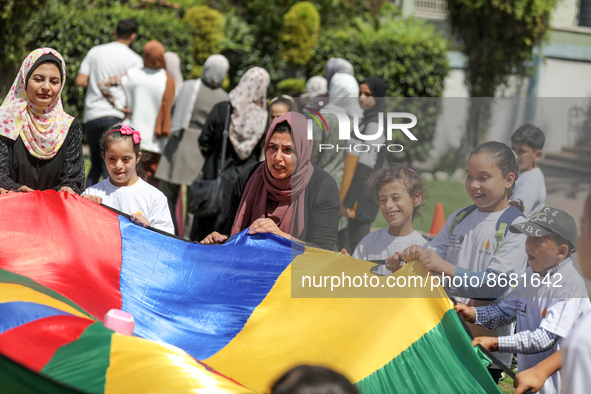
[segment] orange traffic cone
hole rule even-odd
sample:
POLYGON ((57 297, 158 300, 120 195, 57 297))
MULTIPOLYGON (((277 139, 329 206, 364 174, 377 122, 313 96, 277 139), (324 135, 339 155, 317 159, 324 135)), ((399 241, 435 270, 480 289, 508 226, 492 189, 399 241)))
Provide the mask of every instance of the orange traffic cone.
POLYGON ((445 217, 443 205, 442 203, 438 202, 436 205, 435 213, 429 233, 432 235, 437 236, 440 231, 444 225, 445 223, 445 217))

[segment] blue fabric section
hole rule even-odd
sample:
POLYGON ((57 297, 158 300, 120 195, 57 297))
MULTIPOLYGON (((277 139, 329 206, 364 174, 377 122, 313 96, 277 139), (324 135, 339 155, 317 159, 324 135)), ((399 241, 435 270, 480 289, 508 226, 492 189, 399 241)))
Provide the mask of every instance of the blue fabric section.
POLYGON ((71 314, 55 308, 40 304, 29 302, 16 301, 12 302, 0 303, 0 316, 3 316, 0 320, 0 334, 6 331, 24 324, 46 317, 60 315, 71 315, 71 314))
POLYGON ((262 302, 279 277, 295 256, 303 253, 305 247, 277 236, 266 234, 249 236, 244 230, 222 245, 204 245, 186 242, 159 234, 131 223, 126 218, 120 217, 120 225, 122 240, 122 263, 120 281, 122 300, 122 309, 132 314, 136 322, 134 334, 149 339, 168 343, 181 348, 197 359, 206 359, 225 347, 242 329, 255 308, 262 302))

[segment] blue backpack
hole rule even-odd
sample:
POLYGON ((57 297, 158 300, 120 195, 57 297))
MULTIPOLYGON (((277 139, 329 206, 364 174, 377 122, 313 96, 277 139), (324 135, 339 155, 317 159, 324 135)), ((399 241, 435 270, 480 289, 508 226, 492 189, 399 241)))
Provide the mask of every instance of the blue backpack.
MULTIPOLYGON (((515 206, 511 206, 505 210, 496 223, 496 230, 495 237, 497 241, 497 246, 495 252, 496 254, 499 250, 509 229, 510 224, 518 217, 525 217, 523 213, 515 206)), ((477 208, 476 203, 463 209, 455 216, 452 222, 450 230, 452 236, 456 227, 463 219, 477 208)))

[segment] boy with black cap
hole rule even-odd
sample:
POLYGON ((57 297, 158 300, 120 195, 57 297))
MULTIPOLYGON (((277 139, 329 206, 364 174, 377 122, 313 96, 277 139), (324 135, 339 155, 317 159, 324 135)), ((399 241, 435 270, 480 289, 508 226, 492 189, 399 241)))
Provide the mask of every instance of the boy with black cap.
MULTIPOLYGON (((576 320, 591 308, 584 281, 573 265, 570 255, 574 252, 577 239, 577 227, 574 219, 564 211, 546 206, 531 220, 510 226, 511 232, 527 234, 526 249, 529 264, 524 275, 520 276, 518 285, 507 297, 495 304, 474 308, 459 303, 456 307, 456 311, 461 313, 467 321, 482 325, 488 328, 496 328, 517 321, 516 334, 502 337, 478 337, 473 340, 472 345, 480 344, 491 351, 518 353, 518 362, 519 370, 530 368, 559 349, 562 338, 567 336, 576 320)), ((542 393, 554 393, 560 391, 560 374, 555 372, 546 382, 540 391, 542 393)))

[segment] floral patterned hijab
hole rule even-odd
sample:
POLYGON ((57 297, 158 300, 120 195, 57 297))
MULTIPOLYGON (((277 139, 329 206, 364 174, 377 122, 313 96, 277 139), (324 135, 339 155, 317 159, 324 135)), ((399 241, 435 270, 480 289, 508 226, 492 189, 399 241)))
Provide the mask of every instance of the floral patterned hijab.
POLYGON ((248 158, 264 133, 267 123, 266 96, 267 88, 270 82, 270 77, 268 73, 265 69, 258 67, 253 67, 246 72, 242 77, 239 83, 229 94, 230 101, 233 108, 233 112, 231 118, 230 133, 229 137, 235 151, 242 161, 248 158))
POLYGON ((24 61, 12 86, 0 109, 0 134, 14 141, 20 136, 26 148, 32 156, 42 159, 50 159, 54 157, 64 142, 71 124, 74 119, 63 110, 61 96, 65 83, 66 69, 64 60, 58 52, 51 48, 39 48, 28 55, 24 61), (60 61, 59 67, 62 78, 60 91, 56 100, 48 106, 39 107, 30 100, 27 94, 27 86, 28 78, 40 63, 49 59, 60 61))

